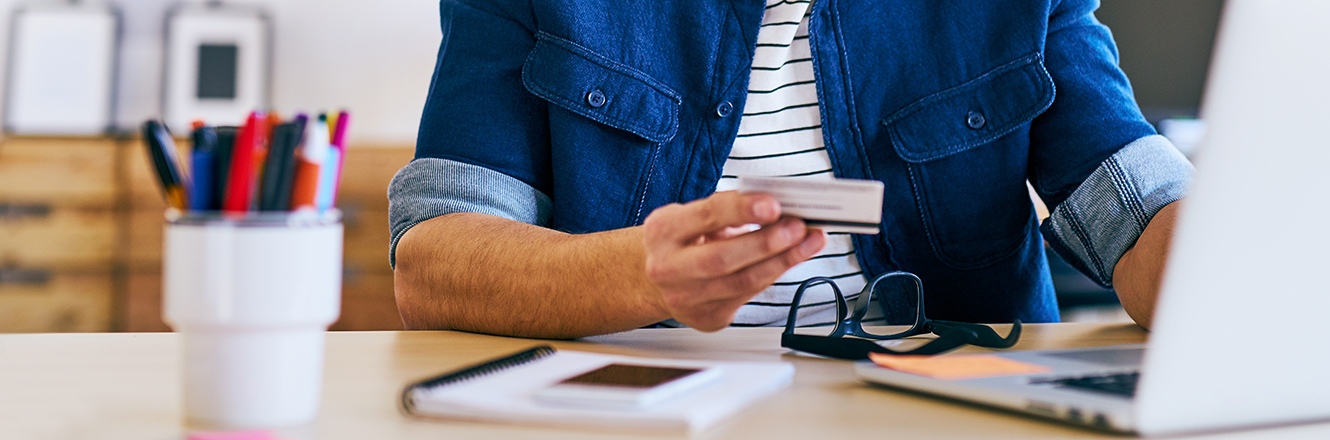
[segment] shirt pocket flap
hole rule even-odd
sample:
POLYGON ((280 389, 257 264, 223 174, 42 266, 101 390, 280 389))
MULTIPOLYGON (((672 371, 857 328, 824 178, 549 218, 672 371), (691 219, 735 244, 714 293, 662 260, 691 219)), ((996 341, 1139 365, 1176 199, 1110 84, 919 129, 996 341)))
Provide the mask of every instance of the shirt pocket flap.
POLYGON ((996 140, 1032 120, 1052 104, 1055 93, 1053 81, 1043 65, 1041 54, 1035 53, 1006 64, 955 87, 929 96, 913 103, 884 120, 898 154, 907 162, 922 163, 944 158, 996 140))
POLYGON ((575 43, 541 31, 535 46, 523 66, 523 83, 528 90, 555 105, 603 124, 632 133, 652 142, 668 142, 678 130, 678 115, 682 99, 677 92, 640 71, 597 54, 575 43))

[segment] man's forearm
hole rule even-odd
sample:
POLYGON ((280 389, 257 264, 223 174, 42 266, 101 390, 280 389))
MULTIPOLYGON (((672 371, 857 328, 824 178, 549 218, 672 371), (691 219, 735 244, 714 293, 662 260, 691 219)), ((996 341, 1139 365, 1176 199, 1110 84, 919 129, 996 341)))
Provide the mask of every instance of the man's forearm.
POLYGON ((1133 247, 1126 252, 1116 265, 1113 277, 1114 287, 1125 310, 1140 325, 1147 328, 1151 326, 1153 316, 1172 239, 1179 203, 1175 202, 1162 208, 1153 218, 1133 247))
POLYGON ((641 227, 594 234, 572 235, 484 214, 460 213, 441 216, 414 226, 398 242, 394 292, 406 327, 412 329, 448 329, 525 337, 570 338, 628 330, 670 318, 645 275, 641 227))

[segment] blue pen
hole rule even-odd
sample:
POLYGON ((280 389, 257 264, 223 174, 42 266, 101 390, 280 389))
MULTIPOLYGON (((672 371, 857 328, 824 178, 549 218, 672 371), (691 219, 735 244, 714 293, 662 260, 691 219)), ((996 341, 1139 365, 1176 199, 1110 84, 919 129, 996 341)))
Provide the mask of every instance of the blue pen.
POLYGON ((190 187, 189 208, 196 211, 215 210, 220 208, 220 204, 216 197, 216 149, 218 140, 216 131, 212 127, 202 126, 192 132, 193 151, 191 156, 192 160, 192 189, 190 187))

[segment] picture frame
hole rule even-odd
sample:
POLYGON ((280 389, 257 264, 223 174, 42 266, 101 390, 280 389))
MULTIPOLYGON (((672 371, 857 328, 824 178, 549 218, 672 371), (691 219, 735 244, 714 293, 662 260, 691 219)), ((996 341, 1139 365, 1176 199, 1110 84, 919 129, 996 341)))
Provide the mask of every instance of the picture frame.
POLYGON ((3 123, 5 132, 10 134, 40 136, 95 136, 114 132, 119 64, 123 21, 120 10, 113 5, 104 3, 89 4, 69 2, 28 4, 17 7, 11 17, 7 62, 6 88, 3 123))
POLYGON ((168 11, 165 21, 163 91, 162 115, 168 126, 184 128, 196 120, 205 120, 211 125, 240 125, 251 111, 270 107, 272 67, 272 21, 265 11, 256 7, 225 5, 219 2, 202 3, 178 3, 168 11))

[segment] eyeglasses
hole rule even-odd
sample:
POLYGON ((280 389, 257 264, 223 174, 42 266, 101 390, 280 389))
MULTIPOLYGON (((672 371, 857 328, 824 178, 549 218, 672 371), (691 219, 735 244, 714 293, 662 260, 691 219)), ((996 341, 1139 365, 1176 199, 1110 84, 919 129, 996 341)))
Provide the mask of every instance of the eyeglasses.
POLYGON ((825 277, 817 277, 806 280, 796 289, 781 341, 782 347, 828 357, 851 360, 867 360, 869 353, 879 353, 901 355, 929 355, 942 353, 968 344, 987 348, 1011 348, 1019 339, 1022 324, 1017 319, 1007 337, 1002 337, 988 325, 928 319, 925 315, 922 282, 916 275, 907 272, 897 271, 878 276, 866 285, 854 301, 854 309, 849 309, 847 300, 833 280, 825 277), (871 299, 881 286, 886 286, 888 280, 897 280, 913 287, 914 295, 904 295, 900 297, 916 299, 913 305, 914 323, 908 330, 893 334, 878 334, 864 328, 863 321, 869 310, 871 299), (820 284, 828 284, 835 295, 838 319, 828 335, 822 336, 794 333, 801 300, 806 290, 820 284), (929 333, 936 334, 936 338, 916 348, 905 351, 890 350, 873 341, 900 339, 929 333))

